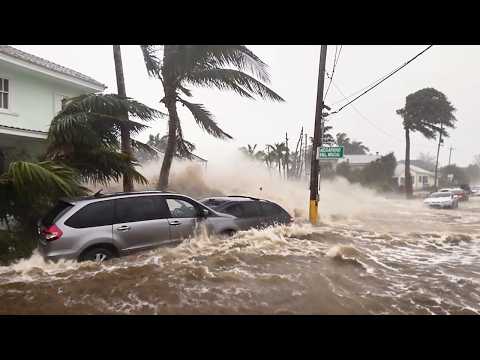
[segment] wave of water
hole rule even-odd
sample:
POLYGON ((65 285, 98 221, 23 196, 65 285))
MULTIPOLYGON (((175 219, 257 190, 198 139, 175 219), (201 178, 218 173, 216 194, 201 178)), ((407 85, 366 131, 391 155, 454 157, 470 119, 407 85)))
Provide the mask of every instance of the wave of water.
MULTIPOLYGON (((305 222, 305 214, 298 211, 295 224, 241 232, 225 240, 203 232, 175 247, 165 247, 99 264, 70 262, 45 263, 37 253, 8 267, 0 267, 0 314, 99 314, 401 314, 478 314, 480 310, 480 262, 480 202, 475 199, 461 204, 459 210, 439 210, 426 208, 419 202, 384 198, 369 190, 349 186, 347 182, 324 183, 321 199, 321 224, 315 227, 305 222)), ((261 190, 264 196, 276 200, 292 212, 306 204, 306 189, 298 185, 274 180, 270 187, 261 190)), ((234 172, 200 178, 192 194, 197 197, 207 183, 212 188, 219 186, 215 181, 224 182, 238 173, 234 172)), ((259 196, 255 186, 239 176, 238 182, 224 186, 225 193, 233 193, 236 186, 245 186, 244 192, 259 196)))

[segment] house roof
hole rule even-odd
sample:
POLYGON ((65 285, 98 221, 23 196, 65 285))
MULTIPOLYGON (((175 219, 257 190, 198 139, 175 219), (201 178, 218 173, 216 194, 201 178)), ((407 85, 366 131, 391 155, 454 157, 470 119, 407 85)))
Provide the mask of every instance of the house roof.
POLYGON ((9 126, 0 124, 0 134, 5 133, 9 134, 16 135, 46 139, 48 134, 47 132, 36 130, 9 126), (4 131, 1 130, 3 129, 4 131))
MULTIPOLYGON (((423 169, 417 166, 411 165, 410 166, 410 170, 412 173, 421 174, 425 175, 434 176, 434 173, 430 171, 423 169)), ((404 176, 405 172, 405 165, 403 164, 397 164, 395 171, 395 175, 396 177, 401 176, 399 177, 404 176)))
POLYGON ((35 65, 42 67, 48 70, 52 71, 75 78, 96 85, 96 86, 106 88, 105 85, 90 77, 76 71, 63 66, 57 64, 50 61, 34 55, 22 51, 10 46, 6 45, 0 45, 0 53, 29 63, 35 65))
POLYGON ((353 165, 364 165, 379 159, 383 156, 379 155, 375 155, 367 154, 365 155, 344 155, 344 158, 339 160, 339 164, 341 162, 348 162, 353 165))

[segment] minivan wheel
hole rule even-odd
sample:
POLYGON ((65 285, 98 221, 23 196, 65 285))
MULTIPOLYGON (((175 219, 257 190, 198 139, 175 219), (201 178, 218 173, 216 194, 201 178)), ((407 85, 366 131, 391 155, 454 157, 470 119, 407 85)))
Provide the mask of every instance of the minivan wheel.
POLYGON ((85 253, 81 255, 79 261, 91 261, 99 263, 110 259, 114 257, 114 255, 112 251, 108 249, 101 247, 96 247, 86 251, 85 253))

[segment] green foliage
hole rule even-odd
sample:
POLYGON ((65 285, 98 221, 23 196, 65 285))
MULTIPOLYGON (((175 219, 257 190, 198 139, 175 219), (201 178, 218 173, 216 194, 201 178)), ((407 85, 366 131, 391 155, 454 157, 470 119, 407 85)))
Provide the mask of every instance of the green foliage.
POLYGON ((470 180, 466 173, 464 169, 454 164, 439 168, 439 186, 450 186, 455 185, 468 184, 470 180), (450 174, 454 176, 451 182, 448 177, 448 176, 450 174))
POLYGON ((0 221, 9 230, 2 232, 0 242, 0 261, 16 256, 28 256, 35 246, 36 234, 36 221, 61 197, 70 197, 84 195, 89 191, 80 185, 78 174, 74 170, 58 163, 47 161, 36 163, 20 161, 10 163, 8 170, 0 175, 0 221))
POLYGON ((344 146, 344 154, 347 155, 358 155, 367 154, 368 150, 370 149, 366 146, 360 141, 353 141, 348 137, 346 133, 337 133, 336 138, 336 144, 339 146, 344 146))
POLYGON ((397 162, 392 152, 379 159, 368 164, 361 169, 353 169, 347 162, 343 162, 337 165, 336 170, 336 175, 344 177, 353 183, 359 183, 364 186, 374 188, 381 191, 390 191, 394 189, 393 176, 397 162))
MULTIPOLYGON (((120 152, 120 139, 121 127, 125 127, 132 133, 137 133, 148 126, 132 120, 125 119, 124 114, 128 113, 130 117, 138 118, 143 121, 150 121, 165 114, 129 98, 123 98, 115 94, 87 94, 65 100, 63 110, 55 116, 50 126, 48 137, 49 147, 47 153, 49 159, 59 161, 77 170, 84 181, 106 184, 111 181, 119 181, 123 174, 131 174, 134 181, 144 184, 148 182, 135 168, 138 164, 135 159, 120 152)), ((132 139, 133 147, 147 152, 148 146, 132 139)))
POLYGON ((433 88, 426 88, 418 91, 407 96, 405 107, 396 111, 402 117, 404 128, 414 132, 418 131, 428 139, 435 139, 438 133, 442 133, 442 137, 447 137, 448 133, 446 128, 455 128, 456 117, 453 114, 456 110, 448 100, 446 96, 441 92, 433 88), (443 124, 443 128, 439 125, 443 124))

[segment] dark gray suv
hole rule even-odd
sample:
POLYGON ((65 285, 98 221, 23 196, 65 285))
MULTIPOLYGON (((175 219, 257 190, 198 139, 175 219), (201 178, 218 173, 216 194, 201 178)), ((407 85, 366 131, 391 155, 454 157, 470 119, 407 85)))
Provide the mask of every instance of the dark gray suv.
POLYGON ((62 200, 39 222, 38 233, 38 248, 43 257, 49 260, 67 259, 101 261, 111 258, 176 242, 194 235, 198 224, 203 223, 209 233, 230 235, 241 228, 236 224, 234 216, 218 212, 184 195, 163 192, 149 191, 148 192, 120 193, 62 200))
POLYGON ((235 216, 235 222, 240 230, 246 230, 250 228, 262 228, 278 224, 290 224, 293 220, 289 213, 276 203, 266 200, 245 196, 227 196, 225 197, 210 197, 199 201, 203 204, 221 213, 229 214, 235 216))

